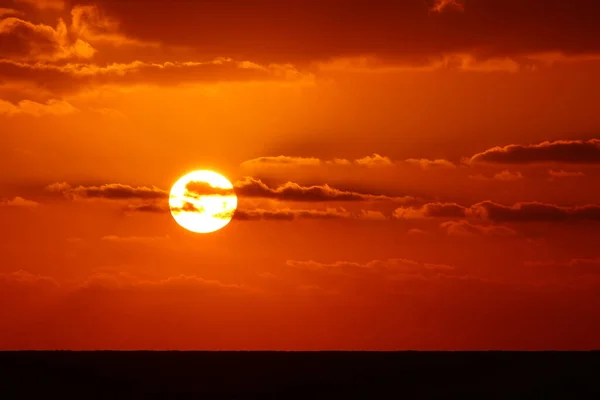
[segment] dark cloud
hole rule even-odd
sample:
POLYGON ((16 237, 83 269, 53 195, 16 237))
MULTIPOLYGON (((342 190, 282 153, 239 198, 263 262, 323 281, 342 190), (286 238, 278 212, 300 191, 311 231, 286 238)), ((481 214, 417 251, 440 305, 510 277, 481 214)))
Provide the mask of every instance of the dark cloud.
POLYGON ((169 212, 169 207, 166 203, 164 204, 152 204, 132 205, 128 205, 125 210, 127 212, 137 212, 160 213, 164 213, 169 212))
POLYGON ((519 203, 512 206, 508 206, 495 203, 491 201, 486 201, 473 205, 470 210, 470 213, 477 217, 493 221, 502 222, 554 222, 587 220, 600 221, 600 206, 593 204, 569 207, 563 207, 552 204, 546 204, 537 202, 519 203))
MULTIPOLYGON (((216 218, 232 219, 240 221, 286 221, 303 220, 352 219, 362 219, 366 220, 383 219, 377 218, 371 212, 363 210, 357 213, 351 213, 342 208, 329 208, 324 210, 304 209, 237 209, 233 211, 216 214, 213 216, 216 218)), ((168 204, 155 204, 134 205, 130 205, 125 208, 125 212, 130 212, 167 213, 171 211, 168 204)), ((172 209, 176 212, 200 212, 203 210, 187 201, 180 210, 172 209)), ((379 212, 376 216, 380 216, 379 212)))
POLYGON ((409 208, 402 207, 395 210, 393 216, 397 219, 408 219, 431 218, 462 218, 466 216, 468 211, 468 208, 455 203, 428 203, 418 208, 411 207, 409 208))
POLYGON ((228 196, 235 195, 233 189, 227 189, 215 187, 206 182, 192 181, 187 184, 186 187, 187 194, 193 196, 205 196, 209 195, 228 196))
MULTIPOLYGON (((290 267, 313 274, 329 274, 337 276, 340 278, 353 279, 360 278, 365 279, 364 284, 368 282, 375 283, 372 279, 382 279, 387 281, 396 283, 406 281, 436 279, 442 276, 453 276, 462 274, 454 267, 449 265, 439 264, 422 263, 406 259, 389 259, 385 260, 374 260, 363 263, 346 261, 338 261, 330 263, 324 263, 311 260, 307 261, 287 260, 286 264, 290 267)), ((386 287, 380 285, 380 289, 386 287)))
POLYGON ((588 53, 600 50, 600 43, 596 39, 598 32, 597 20, 600 15, 600 7, 596 0, 573 0, 567 1, 547 0, 482 0, 392 1, 350 0, 344 3, 344 10, 340 11, 339 0, 310 1, 300 0, 260 0, 249 3, 244 0, 235 0, 224 2, 173 3, 166 7, 159 3, 150 2, 145 4, 99 0, 98 4, 127 24, 122 28, 146 40, 160 40, 169 37, 169 43, 175 45, 194 46, 205 54, 239 56, 256 60, 299 63, 309 60, 325 60, 331 57, 376 54, 392 59, 426 60, 439 54, 459 52, 473 52, 483 59, 495 56, 508 56, 517 57, 524 54, 560 51, 566 53, 588 53), (198 43, 197 37, 214 37, 220 40, 198 43), (465 4, 465 12, 448 12, 457 9, 453 4, 465 4), (231 9, 240 10, 235 19, 231 19, 231 9), (436 6, 445 11, 439 14, 431 11, 436 6), (176 27, 163 21, 178 21, 176 27))
POLYGON ((525 266, 546 268, 558 272, 576 274, 600 274, 600 258, 575 258, 567 261, 543 261, 525 262, 525 266))
POLYGON ((519 180, 524 179, 524 176, 518 171, 514 173, 508 170, 504 170, 498 173, 497 173, 492 177, 487 177, 483 174, 469 175, 470 179, 482 181, 489 181, 493 180, 509 182, 507 181, 515 181, 519 180))
POLYGON ((274 187, 270 187, 260 180, 251 177, 247 177, 235 184, 235 192, 242 197, 251 197, 275 199, 285 201, 312 202, 327 202, 331 201, 344 202, 367 201, 388 201, 405 202, 413 199, 409 197, 392 197, 384 195, 366 194, 340 190, 327 185, 302 186, 296 183, 290 182, 274 187))
MULTIPOLYGON (((66 24, 61 20, 55 28, 47 25, 37 24, 15 17, 11 17, 0 20, 0 58, 8 58, 19 60, 35 62, 42 61, 49 62, 67 59, 90 59, 97 51, 88 43, 80 39, 72 40, 69 34, 66 24)), ((0 68, 0 78, 4 74, 0 68)))
POLYGON ((22 270, 10 273, 0 273, 0 283, 4 286, 18 287, 22 288, 49 289, 58 289, 60 286, 56 280, 50 277, 35 274, 22 270))
POLYGON ((236 210, 233 215, 234 220, 248 221, 259 220, 284 221, 289 221, 303 219, 342 219, 359 218, 343 210, 333 209, 329 209, 324 211, 316 210, 289 209, 277 210, 272 210, 256 209, 254 210, 236 210))
MULTIPOLYGON (((454 203, 427 203, 419 208, 411 207, 401 207, 396 209, 393 215, 394 219, 417 219, 428 218, 457 219, 470 218, 500 222, 553 222, 589 220, 600 221, 600 205, 593 204, 565 207, 553 204, 547 204, 539 202, 522 202, 511 205, 504 205, 489 201, 485 201, 469 206, 464 206, 454 203)), ((460 229, 464 231, 473 230, 473 226, 449 224, 445 227, 460 229)))
POLYGON ((574 164, 600 164, 600 139, 591 139, 589 140, 563 140, 551 142, 543 142, 539 144, 529 145, 521 145, 515 144, 502 147, 495 147, 473 156, 469 161, 472 164, 549 164, 557 163, 574 164))
POLYGON ((147 200, 164 199, 168 197, 168 193, 165 191, 156 187, 136 187, 120 184, 109 184, 98 186, 84 186, 72 187, 66 183, 56 183, 51 185, 47 186, 47 190, 60 193, 68 197, 73 198, 103 199, 114 200, 121 200, 138 199, 147 200))
POLYGON ((433 160, 427 159, 406 159, 405 163, 418 166, 424 169, 437 168, 456 168, 455 164, 447 160, 443 159, 437 159, 433 160))
POLYGON ((33 63, 0 59, 0 80, 12 80, 32 83, 56 94, 68 93, 105 85, 133 85, 174 86, 180 84, 209 82, 296 81, 304 79, 311 79, 311 76, 304 75, 292 66, 272 64, 265 66, 246 61, 236 61, 226 58, 218 58, 206 61, 179 61, 155 63, 136 61, 125 63, 115 63, 102 65, 93 63, 73 63, 62 65, 43 63, 33 63))
POLYGON ((557 171, 553 170, 549 170, 548 173, 551 177, 552 178, 559 178, 578 177, 582 177, 586 174, 580 171, 567 171, 561 170, 557 171))

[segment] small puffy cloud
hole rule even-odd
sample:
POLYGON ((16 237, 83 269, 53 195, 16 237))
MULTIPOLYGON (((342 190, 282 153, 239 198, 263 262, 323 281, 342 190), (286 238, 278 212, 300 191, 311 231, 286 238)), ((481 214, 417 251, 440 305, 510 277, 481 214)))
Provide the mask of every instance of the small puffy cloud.
POLYGON ((433 12, 441 13, 448 9, 452 9, 456 11, 463 12, 465 11, 465 6, 463 0, 435 0, 433 6, 429 9, 433 12))
POLYGON ((427 203, 419 208, 409 207, 408 208, 402 207, 396 209, 393 214, 393 218, 398 219, 412 219, 435 218, 464 218, 467 214, 468 208, 455 203, 427 203))
POLYGON ((153 244, 165 241, 170 240, 170 236, 123 236, 109 235, 101 237, 102 241, 114 243, 132 243, 153 244))
POLYGON ((511 172, 508 170, 504 170, 498 173, 489 178, 482 174, 470 175, 469 174, 469 178, 473 180, 488 181, 492 180, 501 181, 515 181, 519 180, 524 179, 524 177, 521 172, 511 172))
POLYGON ((6 101, 0 100, 0 115, 14 116, 23 115, 28 115, 36 117, 49 116, 60 116, 72 114, 78 112, 79 110, 66 101, 53 99, 43 103, 27 100, 21 100, 17 105, 6 101))
POLYGON ((556 171, 552 169, 548 171, 549 176, 550 175, 551 179, 556 178, 582 177, 586 175, 583 172, 579 171, 568 171, 560 170, 556 171))
POLYGON ((382 212, 373 210, 361 210, 360 215, 360 219, 371 220, 386 220, 388 219, 382 212))
POLYGON ((514 181, 523 179, 523 175, 519 172, 518 171, 514 173, 511 172, 507 170, 504 170, 499 173, 495 174, 493 179, 503 181, 514 181))
POLYGON ((279 156, 273 156, 261 157, 245 161, 240 165, 244 168, 266 167, 270 167, 274 166, 278 167, 293 166, 317 166, 322 165, 322 161, 320 159, 312 157, 293 157, 281 155, 279 156))
POLYGON ((357 165, 368 167, 389 166, 394 165, 390 158, 375 153, 369 156, 354 160, 357 165))
POLYGON ((0 207, 4 206, 5 207, 19 207, 30 208, 39 206, 39 203, 19 197, 16 197, 11 200, 8 200, 0 201, 0 207))
POLYGON ((536 164, 600 164, 600 139, 591 139, 589 140, 561 140, 552 142, 548 141, 532 145, 522 145, 514 144, 503 147, 495 147, 473 156, 466 161, 471 164, 487 164, 506 165, 511 164, 515 165, 536 164))
POLYGON ((472 236, 476 235, 495 236, 513 236, 517 234, 516 231, 508 227, 491 225, 476 225, 464 220, 460 220, 458 221, 449 221, 445 222, 440 225, 446 231, 448 235, 455 236, 472 236))
POLYGON ((169 205, 165 203, 165 204, 150 203, 148 204, 142 204, 138 205, 130 204, 123 210, 127 213, 134 213, 138 212, 147 213, 165 213, 170 211, 169 205))
POLYGON ((434 168, 438 167, 447 168, 455 168, 456 166, 451 162, 447 160, 441 159, 432 160, 426 159, 406 159, 405 162, 412 165, 418 166, 424 169, 434 168))

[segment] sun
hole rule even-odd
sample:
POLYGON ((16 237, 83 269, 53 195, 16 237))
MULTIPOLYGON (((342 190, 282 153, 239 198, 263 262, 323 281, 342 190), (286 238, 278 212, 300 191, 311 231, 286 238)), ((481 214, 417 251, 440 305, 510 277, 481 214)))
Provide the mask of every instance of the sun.
POLYGON ((216 172, 208 170, 198 170, 187 174, 179 179, 172 187, 170 193, 169 204, 171 213, 176 222, 185 229, 198 233, 208 233, 216 231, 224 227, 230 222, 237 207, 237 197, 229 180, 216 172))

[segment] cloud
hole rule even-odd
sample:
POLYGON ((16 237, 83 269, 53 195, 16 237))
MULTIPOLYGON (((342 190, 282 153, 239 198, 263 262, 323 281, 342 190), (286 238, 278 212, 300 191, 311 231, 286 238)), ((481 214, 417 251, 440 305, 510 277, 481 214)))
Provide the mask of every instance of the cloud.
POLYGON ((60 20, 56 28, 42 24, 36 24, 14 17, 0 20, 0 39, 2 39, 2 47, 3 58, 8 58, 12 60, 31 61, 35 62, 42 61, 55 61, 67 59, 88 59, 94 56, 96 50, 88 43, 80 39, 72 40, 69 35, 68 29, 64 21, 60 20))
POLYGON ((439 167, 448 168, 455 168, 456 166, 451 162, 447 160, 441 159, 432 160, 426 159, 408 159, 404 161, 409 164, 418 166, 424 169, 439 167))
POLYGON ((33 274, 23 270, 10 273, 0 273, 0 282, 6 285, 31 288, 36 288, 55 289, 60 287, 57 281, 52 278, 40 275, 33 274))
POLYGON ((393 162, 387 157, 374 153, 373 155, 362 158, 355 160, 355 164, 362 166, 369 167, 388 166, 393 165, 393 162))
POLYGON ((513 236, 517 234, 516 231, 508 227, 491 225, 475 225, 465 220, 461 220, 459 221, 448 221, 441 224, 440 227, 446 230, 447 234, 453 236, 472 236, 476 235, 495 236, 513 236))
POLYGON ((293 157, 281 155, 279 156, 273 156, 261 157, 245 161, 241 163, 241 167, 246 168, 263 167, 271 167, 275 166, 279 167, 292 166, 319 166, 323 163, 320 159, 312 157, 304 158, 306 157, 293 157))
POLYGON ((515 181, 519 180, 524 179, 523 175, 519 172, 512 173, 508 170, 504 170, 492 176, 494 177, 489 178, 482 174, 473 175, 469 175, 469 178, 475 180, 487 181, 491 180, 504 181, 515 181))
MULTIPOLYGON (((327 208, 323 210, 309 209, 286 208, 280 209, 247 209, 239 208, 233 211, 216 214, 215 218, 231 218, 238 221, 284 221, 307 220, 321 220, 344 219, 369 220, 385 220, 387 219, 381 212, 369 210, 361 210, 355 213, 352 213, 341 207, 339 208, 327 208)), ((167 204, 162 205, 158 204, 144 204, 142 205, 128 205, 124 211, 128 212, 166 213, 171 211, 167 204)), ((190 208, 186 209, 184 205, 181 211, 198 211, 197 207, 190 204, 190 208)))
POLYGON ((135 205, 131 204, 126 207, 124 211, 130 213, 142 212, 153 213, 165 213, 170 212, 169 204, 161 204, 152 203, 148 204, 135 205))
POLYGON ((600 258, 574 258, 567 261, 541 261, 525 262, 524 264, 527 266, 558 267, 562 272, 581 273, 600 273, 600 258))
POLYGON ((396 209, 393 214, 393 219, 411 219, 434 218, 463 218, 467 216, 468 208, 455 203, 427 203, 419 208, 409 207, 408 208, 402 207, 396 209))
POLYGON ((173 86, 186 83, 249 82, 312 82, 313 78, 310 74, 303 74, 291 65, 277 64, 262 65, 220 57, 204 61, 178 61, 152 62, 134 61, 126 63, 111 63, 103 65, 92 63, 74 63, 58 64, 0 59, 0 76, 37 85, 54 94, 77 92, 90 87, 108 85, 132 85, 173 86))
MULTIPOLYGON (((22 19, 14 17, 4 19, 0 21, 0 36, 2 40, 2 54, 4 59, 19 60, 34 63, 25 65, 34 67, 36 62, 54 62, 62 60, 87 60, 93 58, 97 51, 90 43, 107 44, 118 46, 130 45, 139 46, 158 46, 153 42, 146 42, 130 38, 118 32, 119 24, 116 20, 107 17, 94 5, 76 5, 71 11, 71 24, 67 25, 63 19, 59 19, 56 28, 43 24, 38 24, 22 19)), ((64 2, 54 1, 28 2, 42 9, 48 8, 63 9, 64 2)), ((1 9, 4 14, 9 13, 14 14, 11 9, 1 9)))
POLYGON ((0 206, 11 207, 21 207, 30 208, 39 206, 39 203, 35 202, 36 201, 27 200, 21 197, 15 197, 14 199, 10 200, 8 200, 0 201, 0 206))
POLYGON ((527 202, 517 203, 512 206, 503 205, 490 201, 486 201, 471 206, 470 214, 479 218, 499 222, 547 222, 578 221, 587 220, 600 221, 600 206, 593 204, 569 207, 563 207, 552 204, 546 204, 538 202, 527 202))
MULTIPOLYGON (((251 168, 255 169, 264 168, 305 167, 332 166, 352 166, 373 167, 392 166, 400 164, 391 160, 389 157, 375 153, 361 158, 351 160, 344 158, 334 158, 329 160, 325 160, 313 157, 294 157, 281 155, 279 156, 273 156, 261 157, 245 161, 240 165, 244 168, 251 168)), ((439 167, 444 168, 454 168, 456 167, 452 162, 442 159, 431 160, 427 159, 408 159, 403 162, 405 163, 427 169, 439 167)))
MULTIPOLYGON (((454 203, 428 203, 418 207, 401 207, 396 209, 393 214, 393 219, 423 219, 427 218, 458 219, 471 218, 496 222, 551 222, 574 221, 600 221, 600 205, 593 204, 565 207, 553 204, 547 204, 539 202, 520 202, 513 205, 504 205, 489 201, 484 201, 470 206, 465 206, 454 203)), ((461 228, 470 229, 470 227, 464 226, 461 228)), ((451 227, 452 223, 445 226, 451 227)))
POLYGON ((210 195, 219 196, 231 196, 235 194, 232 188, 221 188, 215 187, 210 184, 206 182, 194 181, 190 181, 186 186, 186 194, 192 196, 212 196, 210 195))
POLYGON ((502 147, 495 147, 473 156, 465 162, 472 164, 554 164, 560 163, 569 164, 600 164, 600 139, 591 139, 589 140, 562 140, 551 142, 547 141, 539 144, 529 145, 519 145, 515 144, 502 147))
POLYGON ((0 8, 0 18, 7 16, 13 15, 22 16, 23 14, 23 12, 21 11, 8 8, 0 8))
POLYGON ((534 60, 529 60, 525 58, 517 60, 507 56, 501 57, 479 57, 467 52, 449 52, 425 55, 419 54, 413 58, 409 57, 404 59, 396 57, 392 60, 386 60, 375 57, 356 56, 352 57, 338 57, 328 61, 315 63, 315 68, 322 73, 335 72, 381 74, 393 74, 409 72, 423 72, 446 71, 485 73, 495 72, 516 73, 525 70, 531 70, 537 65, 534 60))
MULTIPOLYGON (((272 210, 258 209, 248 210, 240 209, 235 211, 233 215, 233 220, 248 221, 262 220, 281 221, 290 221, 304 219, 346 219, 353 218, 352 214, 342 209, 329 208, 324 211, 320 210, 292 209, 284 209, 272 210)), ((223 217, 231 217, 231 214, 224 214, 223 217)))
POLYGON ((48 101, 45 103, 40 103, 29 100, 22 100, 17 105, 0 99, 0 115, 14 116, 23 115, 27 115, 36 117, 49 116, 62 116, 72 114, 78 112, 79 110, 66 101, 53 99, 48 101))
POLYGON ((548 170, 548 174, 551 176, 551 180, 553 178, 559 178, 578 177, 582 177, 586 175, 582 172, 578 171, 579 172, 571 171, 567 171, 561 170, 557 171, 550 169, 552 170, 548 170))
POLYGON ((65 8, 65 0, 12 0, 16 3, 20 3, 29 5, 42 10, 48 9, 61 10, 65 8))
POLYGON ((170 240, 170 236, 123 236, 110 235, 101 237, 102 242, 103 241, 115 243, 135 243, 156 244, 154 243, 170 240))
POLYGON ((359 276, 374 275, 386 279, 396 280, 397 279, 416 278, 421 279, 435 276, 441 274, 453 274, 456 268, 450 265, 438 264, 420 263, 412 260, 404 259, 388 259, 386 260, 374 260, 364 263, 344 261, 338 261, 331 263, 324 263, 311 260, 305 261, 287 260, 285 265, 299 270, 355 277, 359 276))
POLYGON ((98 186, 84 186, 72 187, 65 182, 52 184, 46 187, 46 190, 60 193, 69 198, 74 199, 80 198, 95 199, 124 200, 134 199, 149 200, 167 199, 169 193, 154 186, 150 187, 140 186, 136 187, 120 184, 109 184, 98 186))
POLYGON ((404 197, 392 197, 384 195, 366 194, 349 191, 345 191, 334 188, 326 184, 322 185, 304 186, 291 182, 285 183, 276 187, 270 187, 260 180, 250 177, 246 177, 234 185, 236 194, 242 197, 253 197, 274 199, 284 201, 313 202, 321 202, 336 201, 340 202, 353 201, 383 201, 406 202, 414 199, 408 196, 404 197))
POLYGON ((361 210, 357 213, 352 213, 347 211, 343 208, 329 208, 324 211, 318 210, 287 209, 277 210, 237 210, 234 215, 234 219, 239 220, 287 220, 287 221, 303 219, 346 219, 369 220, 388 220, 381 212, 369 210, 361 210))
MULTIPOLYGON (((236 196, 243 198, 261 198, 285 201, 308 202, 347 202, 370 201, 387 201, 404 203, 415 199, 409 196, 401 197, 394 197, 385 195, 361 193, 336 189, 326 184, 322 185, 303 186, 293 182, 288 182, 272 188, 260 180, 250 177, 246 177, 233 185, 236 196)), ((117 200, 126 199, 159 200, 166 200, 169 195, 167 191, 154 186, 149 187, 143 186, 134 187, 129 185, 115 183, 96 186, 83 186, 73 187, 64 181, 46 186, 46 190, 53 192, 60 193, 69 198, 100 198, 117 200)), ((218 189, 201 182, 194 182, 189 185, 191 192, 198 191, 202 194, 211 194, 230 195, 231 191, 227 189, 218 189)))
POLYGON ((154 47, 160 45, 155 42, 148 42, 130 38, 118 32, 119 30, 119 24, 117 20, 110 18, 103 14, 97 6, 93 5, 76 5, 71 11, 72 22, 70 31, 77 36, 94 43, 98 42, 107 43, 116 46, 131 46, 154 47))
POLYGON ((286 156, 282 155, 278 156, 271 156, 261 157, 245 161, 240 166, 247 168, 276 167, 304 167, 327 166, 350 166, 355 165, 368 167, 393 165, 393 162, 387 157, 375 154, 359 158, 352 161, 345 158, 334 158, 329 160, 325 160, 313 157, 302 157, 286 156))
MULTIPOLYGON (((149 290, 153 291, 191 289, 195 291, 199 289, 214 291, 253 291, 248 286, 236 284, 224 283, 220 281, 207 279, 194 275, 187 275, 183 274, 160 279, 151 279, 143 278, 124 272, 107 271, 103 272, 98 272, 90 276, 77 286, 78 291, 94 289, 95 290, 134 290, 138 291, 149 290)), ((203 292, 197 292, 199 295, 203 292)))
POLYGON ((435 0, 433 6, 429 9, 434 12, 441 13, 447 9, 453 9, 460 12, 464 12, 465 6, 462 0, 435 0))

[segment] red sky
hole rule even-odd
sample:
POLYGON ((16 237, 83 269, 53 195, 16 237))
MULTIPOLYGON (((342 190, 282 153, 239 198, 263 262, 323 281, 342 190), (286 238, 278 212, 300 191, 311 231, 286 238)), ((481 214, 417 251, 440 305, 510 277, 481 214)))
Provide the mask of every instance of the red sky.
POLYGON ((127 1, 0 0, 0 294, 0 349, 266 349, 291 350, 338 349, 587 349, 600 347, 600 168, 600 34, 598 1, 430 0, 127 1), (195 169, 212 169, 230 178, 239 197, 239 211, 224 229, 204 236, 181 229, 166 209, 165 194, 179 177, 195 169))

